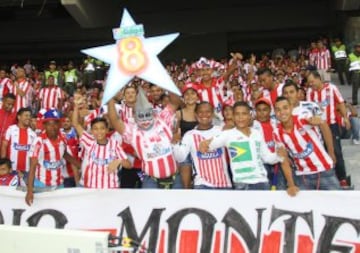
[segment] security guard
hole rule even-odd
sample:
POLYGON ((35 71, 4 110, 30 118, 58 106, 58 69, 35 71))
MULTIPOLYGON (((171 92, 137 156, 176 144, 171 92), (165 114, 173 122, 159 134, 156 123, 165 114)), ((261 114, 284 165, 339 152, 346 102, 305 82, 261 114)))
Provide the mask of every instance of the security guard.
POLYGON ((350 66, 349 70, 351 73, 352 93, 352 104, 357 106, 358 102, 358 91, 360 84, 360 42, 357 42, 354 46, 354 50, 353 52, 349 54, 349 58, 350 66))

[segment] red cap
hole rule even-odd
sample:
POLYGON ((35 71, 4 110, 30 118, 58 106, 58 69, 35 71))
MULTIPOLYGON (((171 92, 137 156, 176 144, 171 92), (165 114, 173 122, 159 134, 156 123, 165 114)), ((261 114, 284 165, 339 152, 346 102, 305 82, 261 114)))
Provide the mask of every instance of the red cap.
POLYGON ((184 94, 187 90, 192 89, 196 92, 198 92, 198 88, 196 84, 191 82, 186 84, 185 84, 182 89, 182 94, 184 94))
POLYGON ((255 101, 255 106, 256 106, 260 103, 264 103, 270 106, 271 107, 272 105, 270 100, 264 97, 263 97, 259 98, 259 99, 255 101))

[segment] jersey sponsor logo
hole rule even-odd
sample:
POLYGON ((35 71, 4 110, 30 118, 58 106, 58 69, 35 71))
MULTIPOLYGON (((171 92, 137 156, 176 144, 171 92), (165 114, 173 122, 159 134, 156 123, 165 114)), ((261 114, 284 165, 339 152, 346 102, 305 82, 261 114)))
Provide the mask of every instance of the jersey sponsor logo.
POLYGON ((163 156, 168 154, 172 152, 172 151, 171 147, 164 147, 160 144, 154 144, 152 150, 153 151, 150 151, 146 154, 148 159, 151 159, 163 156))
POLYGON ((197 157, 200 159, 204 160, 211 159, 215 159, 221 157, 222 153, 223 153, 222 149, 218 148, 220 149, 217 149, 213 151, 205 153, 202 153, 198 151, 197 153, 197 157))
POLYGON ((313 145, 312 143, 307 143, 305 150, 299 153, 295 153, 291 151, 291 155, 295 158, 299 159, 303 159, 309 156, 313 151, 314 150, 313 145))
POLYGON ((246 142, 231 142, 229 146, 230 158, 231 156, 232 162, 237 162, 252 161, 252 156, 250 147, 250 143, 248 141, 246 142))
POLYGON ((269 141, 266 143, 268 148, 272 148, 275 147, 275 142, 273 141, 269 141))
POLYGON ((13 146, 14 149, 18 151, 28 151, 30 150, 30 146, 32 145, 27 144, 23 145, 23 144, 14 143, 13 146))
POLYGON ((64 167, 64 162, 62 160, 56 161, 52 161, 44 160, 43 165, 45 169, 52 170, 56 170, 62 167, 63 165, 64 167))
POLYGON ((97 157, 95 153, 92 153, 91 158, 92 162, 99 166, 102 166, 110 164, 112 161, 116 159, 116 158, 111 156, 108 158, 101 158, 97 157))

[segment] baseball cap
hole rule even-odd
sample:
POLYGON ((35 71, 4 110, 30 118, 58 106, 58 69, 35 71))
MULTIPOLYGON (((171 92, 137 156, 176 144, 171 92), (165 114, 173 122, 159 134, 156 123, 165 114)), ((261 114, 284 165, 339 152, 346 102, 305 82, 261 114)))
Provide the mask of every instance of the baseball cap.
POLYGON ((255 101, 255 106, 256 106, 261 103, 264 103, 270 106, 271 107, 272 106, 270 100, 264 97, 263 97, 259 98, 259 99, 255 101))
POLYGON ((196 92, 198 92, 198 88, 196 84, 191 82, 186 84, 185 84, 182 89, 182 94, 184 94, 187 90, 192 89, 196 92))
POLYGON ((50 65, 56 65, 56 61, 55 60, 51 60, 50 63, 50 65))
POLYGON ((61 116, 59 112, 55 109, 50 109, 48 110, 44 113, 42 117, 42 121, 44 122, 52 120, 61 120, 61 116))

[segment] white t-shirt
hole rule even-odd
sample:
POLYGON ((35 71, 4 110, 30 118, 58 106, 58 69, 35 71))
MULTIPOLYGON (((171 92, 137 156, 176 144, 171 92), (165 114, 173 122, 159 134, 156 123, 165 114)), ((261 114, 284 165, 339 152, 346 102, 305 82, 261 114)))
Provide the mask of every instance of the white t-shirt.
POLYGON ((255 129, 251 129, 251 133, 248 137, 236 128, 224 131, 214 137, 209 146, 211 151, 223 146, 227 147, 229 155, 231 168, 233 176, 233 181, 236 183, 254 184, 268 181, 267 172, 264 166, 264 163, 271 164, 275 164, 282 161, 282 159, 274 153, 269 150, 261 133, 255 129))

